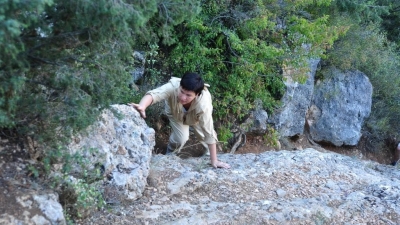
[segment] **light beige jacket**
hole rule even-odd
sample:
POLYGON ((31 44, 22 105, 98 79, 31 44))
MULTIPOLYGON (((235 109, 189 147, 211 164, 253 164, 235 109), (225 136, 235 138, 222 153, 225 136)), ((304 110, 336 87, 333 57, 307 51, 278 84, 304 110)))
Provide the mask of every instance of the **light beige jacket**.
POLYGON ((207 88, 210 86, 206 84, 204 90, 197 96, 196 96, 186 114, 183 110, 183 105, 179 103, 178 96, 180 84, 180 78, 172 77, 169 82, 160 87, 147 92, 146 94, 152 95, 153 100, 152 105, 165 99, 165 110, 167 115, 172 117, 176 120, 181 122, 186 125, 199 125, 205 137, 203 141, 208 144, 213 144, 218 141, 216 133, 214 129, 213 123, 212 112, 213 108, 211 95, 207 88))

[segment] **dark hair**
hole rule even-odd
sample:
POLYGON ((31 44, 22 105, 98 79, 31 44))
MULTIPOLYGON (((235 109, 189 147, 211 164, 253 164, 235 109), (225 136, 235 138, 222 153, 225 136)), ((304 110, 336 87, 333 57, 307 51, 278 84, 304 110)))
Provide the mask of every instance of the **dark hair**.
POLYGON ((200 75, 196 73, 190 72, 186 72, 181 79, 180 84, 181 87, 186 90, 195 92, 196 95, 200 94, 201 92, 204 88, 204 82, 200 75))

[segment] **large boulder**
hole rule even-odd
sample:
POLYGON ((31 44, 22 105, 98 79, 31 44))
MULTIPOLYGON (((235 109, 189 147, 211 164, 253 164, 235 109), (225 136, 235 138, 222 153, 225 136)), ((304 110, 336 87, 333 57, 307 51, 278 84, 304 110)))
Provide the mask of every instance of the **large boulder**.
POLYGON ((155 133, 154 129, 150 128, 134 108, 126 105, 113 105, 111 110, 105 110, 101 116, 99 121, 88 128, 86 132, 76 137, 74 142, 69 145, 70 153, 80 152, 89 163, 86 165, 89 169, 99 165, 103 168, 104 175, 109 180, 103 185, 106 200, 112 202, 118 201, 122 198, 124 199, 135 200, 141 196, 147 182, 146 180, 149 173, 149 165, 153 148, 155 145, 155 133), (113 113, 112 110, 118 113, 113 113))
POLYGON ((303 134, 305 125, 305 117, 308 109, 311 103, 311 98, 313 93, 314 85, 314 79, 317 66, 320 60, 318 59, 309 59, 309 72, 307 72, 307 81, 303 84, 293 80, 290 77, 290 71, 284 71, 286 90, 284 95, 281 100, 282 102, 282 106, 274 112, 273 116, 270 118, 269 123, 274 124, 275 129, 280 133, 281 137, 291 137, 296 135, 303 134))
POLYGON ((310 130, 311 137, 314 141, 331 143, 336 146, 349 145, 356 145, 361 137, 361 128, 366 117, 368 117, 371 111, 372 97, 372 85, 366 75, 359 71, 352 71, 342 72, 333 68, 328 72, 328 76, 322 81, 317 84, 314 89, 312 104, 308 113, 307 120, 310 130))

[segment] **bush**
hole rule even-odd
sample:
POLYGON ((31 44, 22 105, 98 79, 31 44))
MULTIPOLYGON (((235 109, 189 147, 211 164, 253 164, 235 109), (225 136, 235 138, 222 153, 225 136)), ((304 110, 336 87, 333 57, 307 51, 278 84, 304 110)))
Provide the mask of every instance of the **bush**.
POLYGON ((67 140, 72 133, 83 129, 94 122, 102 109, 107 108, 112 104, 131 102, 135 92, 129 88, 134 62, 132 54, 134 48, 144 43, 162 41, 166 43, 173 43, 174 36, 172 27, 195 15, 199 8, 198 1, 182 1, 178 4, 161 0, 117 1, 100 0, 96 1, 85 1, 35 0, 28 3, 13 0, 0 2, 0 94, 0 129, 11 128, 20 136, 29 135, 37 141, 46 143, 55 147, 67 140), (187 15, 189 9, 193 14, 187 15))
MULTIPOLYGON (((203 1, 201 14, 194 19, 178 26, 176 31, 179 42, 168 49, 172 49, 169 62, 176 77, 187 71, 199 71, 211 86, 210 90, 214 97, 214 116, 225 125, 236 122, 248 114, 250 110, 254 108, 252 104, 255 99, 262 99, 263 108, 271 113, 279 104, 279 100, 283 94, 284 86, 281 68, 285 66, 301 67, 305 67, 307 60, 311 57, 321 57, 326 49, 345 31, 340 27, 329 27, 327 17, 324 16, 310 20, 298 14, 296 10, 307 10, 307 7, 315 6, 328 5, 330 1, 299 1, 289 4, 279 4, 273 1, 220 1, 203 1), (303 44, 309 44, 311 48, 305 49, 303 44)), ((296 74, 295 79, 300 79, 306 74, 296 74)))

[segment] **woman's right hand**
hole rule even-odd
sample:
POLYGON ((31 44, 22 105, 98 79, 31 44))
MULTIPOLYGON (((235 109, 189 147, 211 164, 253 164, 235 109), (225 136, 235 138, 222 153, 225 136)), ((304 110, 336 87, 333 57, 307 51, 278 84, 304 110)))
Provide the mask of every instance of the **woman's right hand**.
POLYGON ((134 107, 140 114, 142 118, 146 118, 146 112, 145 114, 146 107, 142 106, 139 104, 132 103, 128 103, 128 105, 134 107))
POLYGON ((148 106, 153 102, 153 97, 149 94, 145 94, 147 95, 143 96, 139 104, 133 103, 128 103, 127 105, 134 107, 140 114, 142 118, 146 118, 146 114, 145 111, 148 106))

